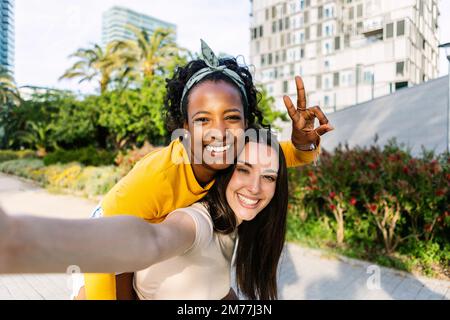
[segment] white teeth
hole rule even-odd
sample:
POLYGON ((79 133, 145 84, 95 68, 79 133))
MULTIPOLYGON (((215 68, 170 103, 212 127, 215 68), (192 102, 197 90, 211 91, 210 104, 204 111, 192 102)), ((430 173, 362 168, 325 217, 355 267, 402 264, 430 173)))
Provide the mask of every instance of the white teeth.
POLYGON ((217 153, 226 151, 226 150, 230 149, 231 145, 229 144, 228 144, 224 146, 216 146, 208 145, 206 146, 206 150, 210 152, 212 151, 217 153))
POLYGON ((238 193, 238 198, 244 203, 250 205, 255 205, 260 200, 256 200, 250 199, 239 194, 238 193))

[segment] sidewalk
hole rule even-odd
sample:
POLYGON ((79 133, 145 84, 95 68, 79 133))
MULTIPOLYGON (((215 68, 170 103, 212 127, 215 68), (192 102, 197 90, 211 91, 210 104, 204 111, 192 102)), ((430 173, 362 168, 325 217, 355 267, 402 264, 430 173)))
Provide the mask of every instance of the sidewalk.
MULTIPOLYGON (((450 281, 445 281, 413 276, 404 272, 378 266, 362 261, 341 257, 332 258, 327 254, 319 250, 309 249, 293 244, 288 244, 283 254, 279 272, 279 291, 280 299, 437 299, 445 299, 450 300, 450 281)), ((53 195, 40 188, 10 176, 0 174, 0 203, 7 212, 12 214, 25 213, 51 217, 82 218, 89 216, 96 203, 85 199, 63 195, 53 195)), ((71 278, 65 274, 55 275, 6 275, 0 276, 0 299, 69 299, 71 291, 71 278)))

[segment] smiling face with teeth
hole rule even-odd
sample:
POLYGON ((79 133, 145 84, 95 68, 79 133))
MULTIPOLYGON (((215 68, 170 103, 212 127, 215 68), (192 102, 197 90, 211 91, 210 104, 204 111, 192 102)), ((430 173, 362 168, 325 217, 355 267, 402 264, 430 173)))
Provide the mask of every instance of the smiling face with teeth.
POLYGON ((277 152, 268 145, 264 143, 248 142, 242 152, 238 157, 236 167, 226 189, 226 198, 229 205, 235 214, 239 225, 243 221, 250 221, 270 203, 275 193, 278 174, 279 162, 277 152))
POLYGON ((243 146, 243 137, 246 124, 243 105, 240 93, 236 87, 225 81, 220 80, 218 81, 207 81, 200 83, 191 89, 188 96, 187 117, 184 127, 190 134, 190 142, 191 164, 195 175, 199 183, 208 183, 213 179, 217 171, 225 169, 234 163, 236 156, 240 150, 238 146, 243 146))

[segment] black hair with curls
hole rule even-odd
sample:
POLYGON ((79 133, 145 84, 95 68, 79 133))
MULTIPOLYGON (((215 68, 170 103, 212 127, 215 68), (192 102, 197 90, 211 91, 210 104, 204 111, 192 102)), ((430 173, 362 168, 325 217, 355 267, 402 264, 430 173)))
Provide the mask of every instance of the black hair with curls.
MULTIPOLYGON (((187 116, 187 104, 190 92, 195 86, 206 81, 215 81, 213 82, 223 81, 232 85, 241 92, 239 88, 230 78, 219 71, 211 73, 196 84, 187 92, 183 102, 183 108, 180 108, 182 94, 188 80, 198 71, 203 68, 207 67, 206 63, 200 59, 190 61, 185 66, 177 67, 172 78, 166 80, 166 88, 167 92, 164 101, 166 123, 166 129, 169 134, 176 129, 182 128, 187 116)), ((248 127, 259 127, 269 129, 271 126, 263 124, 263 116, 261 112, 258 108, 258 104, 261 99, 261 94, 255 88, 251 74, 246 66, 240 66, 237 62, 235 58, 229 57, 219 59, 219 65, 224 65, 238 74, 244 83, 247 97, 247 111, 244 117, 248 122, 248 127)), ((241 99, 245 105, 244 98, 241 93, 241 99)))

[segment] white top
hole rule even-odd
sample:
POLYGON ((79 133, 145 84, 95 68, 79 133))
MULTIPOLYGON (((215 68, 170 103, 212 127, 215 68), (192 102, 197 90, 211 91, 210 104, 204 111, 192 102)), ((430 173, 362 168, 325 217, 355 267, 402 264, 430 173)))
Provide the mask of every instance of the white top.
POLYGON ((206 208, 201 203, 196 203, 188 207, 176 210, 181 210, 191 216, 196 226, 196 235, 193 245, 181 255, 169 259, 153 265, 143 270, 135 272, 134 283, 134 288, 140 300, 174 300, 221 299, 227 295, 231 286, 230 275, 232 258, 236 241, 236 232, 226 235, 214 232, 212 219, 206 208))

